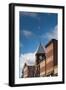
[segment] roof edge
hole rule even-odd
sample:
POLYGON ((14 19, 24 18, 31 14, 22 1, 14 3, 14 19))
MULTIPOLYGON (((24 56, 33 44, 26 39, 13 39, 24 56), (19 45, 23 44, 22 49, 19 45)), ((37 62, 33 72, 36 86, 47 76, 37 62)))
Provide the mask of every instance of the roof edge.
POLYGON ((52 39, 45 45, 45 49, 46 48, 53 42, 57 42, 59 40, 53 39, 52 39))

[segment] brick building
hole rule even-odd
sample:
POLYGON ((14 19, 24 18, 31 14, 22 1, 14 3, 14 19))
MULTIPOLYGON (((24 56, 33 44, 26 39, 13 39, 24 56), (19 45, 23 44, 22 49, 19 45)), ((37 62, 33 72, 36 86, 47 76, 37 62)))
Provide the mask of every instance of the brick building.
POLYGON ((52 75, 53 76, 59 75, 58 74, 58 41, 54 39, 52 39, 46 46, 46 76, 52 75))
POLYGON ((34 65, 31 66, 26 63, 25 62, 22 72, 22 76, 23 78, 30 77, 34 77, 34 73, 35 67, 34 65))
POLYGON ((44 47, 40 44, 35 56, 36 57, 35 66, 29 66, 25 64, 23 70, 23 77, 39 77, 52 76, 57 76, 58 74, 58 57, 57 56, 58 52, 57 54, 58 50, 57 52, 58 48, 58 41, 54 39, 53 39, 49 42, 48 43, 45 47, 45 50, 44 47))
POLYGON ((36 66, 35 64, 36 67, 35 72, 36 72, 35 76, 39 77, 38 76, 44 77, 42 76, 54 76, 58 75, 58 62, 57 51, 58 53, 57 49, 58 51, 57 44, 57 40, 53 39, 45 46, 45 51, 42 45, 40 43, 40 45, 36 54, 36 66))

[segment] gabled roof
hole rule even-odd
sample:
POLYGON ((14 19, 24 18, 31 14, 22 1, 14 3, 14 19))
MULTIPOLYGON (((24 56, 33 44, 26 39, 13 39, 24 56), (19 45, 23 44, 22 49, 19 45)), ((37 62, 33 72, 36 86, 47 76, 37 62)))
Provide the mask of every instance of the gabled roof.
POLYGON ((23 67, 22 71, 22 73, 25 67, 32 68, 36 67, 34 66, 36 65, 30 65, 29 63, 29 66, 26 62, 23 67))
POLYGON ((37 53, 45 53, 44 47, 41 45, 41 42, 37 51, 37 53))
POLYGON ((35 66, 35 64, 33 64, 35 63, 31 64, 28 62, 29 63, 25 62, 24 67, 25 69, 26 65, 28 67, 35 66))
POLYGON ((26 62, 24 65, 24 69, 27 65, 28 66, 26 62))

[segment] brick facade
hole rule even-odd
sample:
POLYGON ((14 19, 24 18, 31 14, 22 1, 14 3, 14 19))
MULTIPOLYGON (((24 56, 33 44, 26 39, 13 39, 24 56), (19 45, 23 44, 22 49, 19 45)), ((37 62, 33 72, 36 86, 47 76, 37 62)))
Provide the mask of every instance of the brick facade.
POLYGON ((34 77, 35 66, 33 66, 27 65, 25 62, 25 64, 22 71, 23 75, 22 77, 24 78, 29 77, 34 77))

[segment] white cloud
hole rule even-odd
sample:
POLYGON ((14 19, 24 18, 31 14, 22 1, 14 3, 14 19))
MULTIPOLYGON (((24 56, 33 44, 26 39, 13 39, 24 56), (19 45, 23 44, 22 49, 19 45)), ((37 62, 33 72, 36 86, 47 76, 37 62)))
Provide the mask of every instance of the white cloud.
POLYGON ((21 14, 25 16, 29 16, 33 18, 36 18, 38 16, 37 13, 31 12, 22 12, 21 14))
POLYGON ((21 42, 20 45, 21 48, 24 46, 21 42))
POLYGON ((58 26, 56 25, 52 30, 51 32, 47 32, 47 33, 42 35, 41 38, 48 39, 46 40, 56 39, 57 41, 58 37, 58 26))
POLYGON ((20 63, 19 68, 20 66, 19 70, 20 68, 20 78, 22 74, 22 69, 25 63, 27 63, 29 65, 35 65, 35 53, 36 52, 32 53, 21 54, 20 59, 20 63))
POLYGON ((25 37, 29 37, 33 35, 33 33, 27 30, 23 30, 22 33, 23 33, 25 37))

